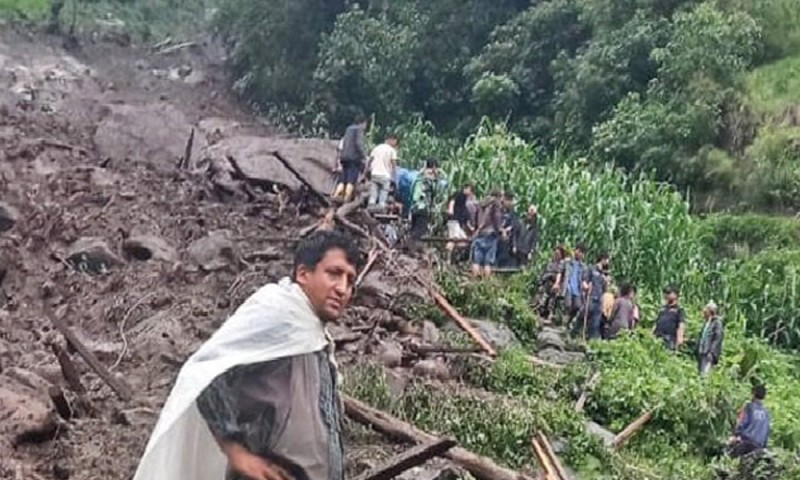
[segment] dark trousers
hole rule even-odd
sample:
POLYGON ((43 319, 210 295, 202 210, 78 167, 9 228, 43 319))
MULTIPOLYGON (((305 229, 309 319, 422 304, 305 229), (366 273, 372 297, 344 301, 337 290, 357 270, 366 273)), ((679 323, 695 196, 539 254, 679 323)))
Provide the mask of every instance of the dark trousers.
POLYGON ((411 213, 411 223, 410 234, 413 240, 418 240, 425 236, 428 232, 428 226, 430 217, 427 211, 419 211, 411 213))
POLYGON ((730 446, 730 455, 735 458, 742 457, 760 449, 757 445, 750 441, 746 439, 742 439, 741 441, 737 442, 730 446))

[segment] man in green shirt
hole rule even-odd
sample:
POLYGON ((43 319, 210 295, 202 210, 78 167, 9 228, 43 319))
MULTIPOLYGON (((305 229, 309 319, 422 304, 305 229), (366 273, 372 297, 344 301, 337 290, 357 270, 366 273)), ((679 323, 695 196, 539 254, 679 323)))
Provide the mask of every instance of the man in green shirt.
POLYGON ((703 314, 705 321, 698 346, 698 366, 700 374, 704 376, 709 374, 713 366, 717 364, 721 356, 723 337, 724 339, 724 328, 721 319, 718 314, 718 307, 714 302, 710 302, 703 310, 703 314))

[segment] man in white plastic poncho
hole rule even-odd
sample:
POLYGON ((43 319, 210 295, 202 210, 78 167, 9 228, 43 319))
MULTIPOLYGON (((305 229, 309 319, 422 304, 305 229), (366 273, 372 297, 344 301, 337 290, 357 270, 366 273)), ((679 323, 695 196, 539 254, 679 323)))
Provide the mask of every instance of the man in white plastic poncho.
POLYGON ((341 317, 353 294, 358 253, 351 239, 336 232, 317 232, 301 243, 295 254, 293 279, 267 285, 256 291, 184 365, 168 398, 133 480, 343 480, 343 452, 340 429, 341 413, 332 343, 324 325, 341 317))

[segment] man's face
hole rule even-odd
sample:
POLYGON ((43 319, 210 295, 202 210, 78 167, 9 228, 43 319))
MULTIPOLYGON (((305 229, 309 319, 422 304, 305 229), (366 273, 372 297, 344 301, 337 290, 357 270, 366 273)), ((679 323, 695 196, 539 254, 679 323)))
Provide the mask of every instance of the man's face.
POLYGON ((393 147, 393 148, 397 148, 398 144, 398 140, 395 138, 390 138, 388 139, 387 140, 387 144, 393 147))
POLYGON ((468 186, 464 188, 463 192, 467 198, 471 198, 473 196, 473 192, 472 187, 468 186))
POLYGON ((600 265, 603 269, 607 271, 609 267, 610 263, 610 259, 606 258, 605 258, 601 260, 600 265))
POLYGON ((580 261, 581 259, 582 261, 584 257, 584 253, 582 250, 578 249, 576 250, 575 251, 575 258, 580 261))
POLYGON ((324 322, 337 321, 343 314, 352 297, 356 275, 356 269, 347 259, 345 252, 341 249, 336 248, 328 251, 315 268, 299 265, 296 275, 296 280, 308 297, 314 310, 324 322))
POLYGON ((665 298, 667 303, 670 304, 675 304, 677 301, 678 297, 676 293, 674 292, 670 292, 666 294, 665 298))

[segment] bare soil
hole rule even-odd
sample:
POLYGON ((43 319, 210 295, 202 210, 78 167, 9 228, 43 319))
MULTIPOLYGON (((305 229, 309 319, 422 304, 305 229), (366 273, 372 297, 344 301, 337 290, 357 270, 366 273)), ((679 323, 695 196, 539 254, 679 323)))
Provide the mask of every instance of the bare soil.
MULTIPOLYGON (((0 232, 0 479, 131 479, 162 404, 183 361, 256 287, 290 273, 291 243, 276 241, 273 236, 294 237, 298 229, 314 223, 322 212, 287 201, 285 193, 261 192, 255 201, 221 197, 209 179, 208 168, 214 159, 230 155, 240 160, 247 176, 294 189, 299 186, 269 152, 280 150, 321 190, 329 189, 333 144, 323 140, 294 140, 253 119, 228 93, 221 65, 223 52, 209 44, 164 55, 142 48, 87 42, 78 49, 66 50, 60 38, 5 30, 0 35, 0 203, 14 210, 10 229, 0 232), (133 399, 124 403, 63 340, 48 319, 48 313, 64 320, 106 367, 133 389, 133 399), (83 399, 67 386, 52 345, 65 349, 86 391, 83 399), (189 169, 177 169, 192 128, 195 132, 189 169), (50 397, 60 390, 70 405, 59 413, 50 397)), ((380 300, 360 298, 338 334, 346 338, 350 328, 381 318, 402 335, 416 332, 390 309, 374 310, 380 300)), ((391 452, 376 436, 358 430, 352 437, 351 468, 358 470, 363 458, 380 458, 391 452)), ((370 275, 374 291, 384 288, 382 274, 370 275)))

